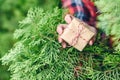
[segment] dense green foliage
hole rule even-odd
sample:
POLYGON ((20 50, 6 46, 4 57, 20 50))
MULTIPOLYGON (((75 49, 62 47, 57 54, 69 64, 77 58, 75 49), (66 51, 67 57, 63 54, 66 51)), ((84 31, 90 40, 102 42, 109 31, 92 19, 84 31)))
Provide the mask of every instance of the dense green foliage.
MULTIPOLYGON (((27 13, 27 11, 30 7, 34 7, 35 5, 39 4, 38 1, 40 0, 22 0, 16 1, 18 0, 14 1, 16 0, 0 0, 0 58, 12 47, 15 41, 14 39, 13 41, 13 33, 16 28, 18 28, 17 25, 18 25, 18 21, 23 19, 24 18, 26 13, 27 13)), ((7 70, 7 66, 1 66, 1 61, 0 64, 0 80, 8 80, 9 78, 9 72, 7 70)))
POLYGON ((115 49, 120 51, 120 13, 119 15, 120 11, 120 7, 119 3, 120 5, 120 0, 114 0, 116 1, 110 0, 99 0, 97 1, 96 2, 96 3, 101 11, 102 13, 99 17, 100 22, 99 23, 98 25, 99 27, 100 28, 108 35, 113 37, 114 43, 114 45, 115 49))
POLYGON ((56 8, 52 11, 45 11, 39 8, 33 8, 28 11, 28 14, 26 18, 22 21, 20 21, 19 27, 20 28, 15 31, 14 36, 15 39, 18 39, 18 41, 14 46, 9 52, 9 54, 6 54, 2 59, 3 64, 10 64, 9 70, 12 72, 11 80, 23 80, 27 79, 32 80, 73 80, 77 79, 82 80, 92 79, 95 80, 105 80, 103 79, 110 80, 108 79, 113 80, 113 79, 117 80, 120 78, 119 67, 119 63, 120 61, 119 56, 120 58, 119 53, 116 53, 110 50, 109 49, 105 44, 106 44, 107 39, 102 41, 100 37, 100 32, 98 35, 96 43, 92 46, 87 46, 87 48, 82 52, 80 52, 75 49, 71 47, 71 48, 62 49, 60 45, 57 40, 56 26, 60 23, 64 22, 62 18, 62 11, 56 8), (76 66, 80 68, 81 69, 77 71, 75 70, 76 66), (111 59, 114 55, 115 59, 111 59), (75 74, 77 75, 79 76, 75 77, 75 74))
POLYGON ((10 49, 12 45, 11 43, 13 43, 14 42, 12 36, 13 33, 16 28, 18 28, 18 21, 22 20, 25 16, 27 13, 28 9, 30 9, 30 8, 35 6, 39 6, 47 10, 48 9, 54 8, 53 7, 58 5, 58 1, 54 0, 56 1, 52 0, 54 1, 50 3, 52 4, 49 4, 51 0, 27 0, 23 1, 25 0, 14 1, 16 0, 0 0, 0 17, 1 15, 0 20, 0 37, 1 35, 0 40, 0 44, 4 46, 0 46, 0 54, 1 56, 7 52, 8 50, 9 49, 10 49), (10 43, 11 45, 9 45, 10 43))
MULTIPOLYGON (((45 10, 50 9, 58 5, 59 0, 0 0, 0 58, 6 53, 7 53, 10 48, 12 47, 15 42, 15 40, 13 40, 13 33, 16 28, 18 28, 18 21, 22 20, 25 16, 27 13, 28 9, 32 7, 37 6, 44 8, 45 10)), ((1 64, 1 60, 0 63, 0 80, 8 80, 9 78, 9 74, 8 76, 9 72, 8 74, 7 68, 6 66, 2 66, 1 64)))
POLYGON ((117 43, 117 47, 114 47, 114 49, 110 49, 108 46, 108 38, 103 39, 102 40, 100 36, 103 30, 107 35, 116 35, 116 39, 120 38, 118 34, 119 30, 119 20, 118 15, 120 11, 118 8, 119 2, 119 0, 117 0, 112 3, 109 1, 113 1, 111 0, 105 0, 107 1, 100 0, 96 0, 96 3, 100 9, 102 13, 99 17, 100 22, 99 23, 100 30, 98 32, 97 38, 95 44, 92 46, 87 46, 84 50, 83 52, 80 52, 73 48, 74 47, 63 49, 57 40, 57 35, 56 28, 58 24, 63 23, 64 23, 62 15, 63 11, 57 8, 53 10, 44 10, 40 8, 31 8, 28 12, 27 17, 23 20, 19 22, 19 27, 14 33, 14 38, 18 40, 13 47, 3 58, 2 56, 2 63, 7 65, 9 64, 10 65, 9 69, 11 72, 11 80, 119 80, 120 78, 120 48, 118 45, 120 44, 119 42, 115 42, 117 43), (115 19, 116 20, 112 22, 112 21, 111 17, 115 19), (110 2, 107 6, 106 4, 109 2, 110 2), (111 6, 108 5, 111 4, 111 6))

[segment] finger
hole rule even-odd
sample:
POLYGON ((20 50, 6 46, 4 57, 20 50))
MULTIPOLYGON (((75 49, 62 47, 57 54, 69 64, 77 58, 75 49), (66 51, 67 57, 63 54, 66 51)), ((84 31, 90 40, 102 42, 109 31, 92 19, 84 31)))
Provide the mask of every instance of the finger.
POLYGON ((94 37, 89 41, 89 45, 93 45, 93 44, 95 41, 95 37, 94 37))
POLYGON ((89 43, 90 46, 94 45, 93 44, 93 40, 90 40, 89 43))
POLYGON ((71 23, 71 22, 73 18, 73 16, 69 14, 67 14, 64 19, 65 19, 66 23, 69 23, 67 24, 71 23))
POLYGON ((59 35, 58 38, 59 43, 62 43, 63 41, 63 40, 59 35))
POLYGON ((66 48, 66 42, 63 41, 62 43, 62 47, 65 48, 66 48))
POLYGON ((93 45, 93 44, 95 41, 97 33, 97 30, 93 27, 89 27, 91 31, 93 31, 95 34, 93 38, 89 41, 89 45, 93 45))
POLYGON ((66 27, 67 29, 67 24, 60 24, 59 26, 58 24, 57 31, 60 36, 63 32, 66 27))

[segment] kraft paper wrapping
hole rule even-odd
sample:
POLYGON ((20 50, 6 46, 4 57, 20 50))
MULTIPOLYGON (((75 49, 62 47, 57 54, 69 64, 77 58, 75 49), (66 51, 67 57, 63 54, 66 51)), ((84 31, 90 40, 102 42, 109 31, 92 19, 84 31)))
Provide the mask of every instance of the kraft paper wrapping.
POLYGON ((64 31, 62 35, 61 36, 62 39, 66 41, 69 45, 71 45, 80 51, 82 51, 88 43, 90 39, 94 36, 95 33, 90 30, 88 26, 90 25, 88 25, 82 21, 76 18, 75 17, 72 21, 64 31), (77 37, 74 36, 78 35, 77 36, 77 37))

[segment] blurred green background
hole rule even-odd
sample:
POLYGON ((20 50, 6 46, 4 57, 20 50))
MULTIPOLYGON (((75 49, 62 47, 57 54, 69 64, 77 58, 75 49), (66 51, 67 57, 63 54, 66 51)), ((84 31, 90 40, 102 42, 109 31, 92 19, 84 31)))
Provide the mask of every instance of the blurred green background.
MULTIPOLYGON (((59 0, 0 0, 0 58, 8 52, 8 50, 12 47, 15 42, 15 40, 13 38, 13 34, 14 30, 18 28, 18 22, 25 18, 25 17, 27 14, 27 12, 30 8, 38 6, 45 9, 46 10, 47 10, 51 9, 59 4, 59 0)), ((9 68, 6 66, 2 66, 1 60, 0 62, 0 80, 9 80, 10 78, 10 72, 6 70, 9 68)))

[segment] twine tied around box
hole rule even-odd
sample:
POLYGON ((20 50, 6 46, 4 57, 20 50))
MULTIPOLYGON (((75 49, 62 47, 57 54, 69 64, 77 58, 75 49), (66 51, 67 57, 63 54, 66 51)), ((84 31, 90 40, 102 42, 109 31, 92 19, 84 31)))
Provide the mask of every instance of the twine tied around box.
POLYGON ((80 51, 82 51, 85 47, 89 41, 95 34, 95 33, 90 30, 89 25, 88 25, 82 21, 76 18, 75 17, 72 21, 64 31, 62 35, 61 34, 61 38, 69 44, 69 45, 74 47, 80 51))
MULTIPOLYGON (((84 27, 80 24, 77 26, 78 28, 75 34, 76 34, 74 38, 72 40, 70 44, 72 46, 76 45, 78 41, 79 38, 83 39, 84 41, 88 42, 88 40, 87 40, 80 35, 84 32, 85 27, 84 27)), ((73 30, 72 29, 68 27, 67 29, 73 30)), ((74 30, 73 33, 75 32, 74 30)))

